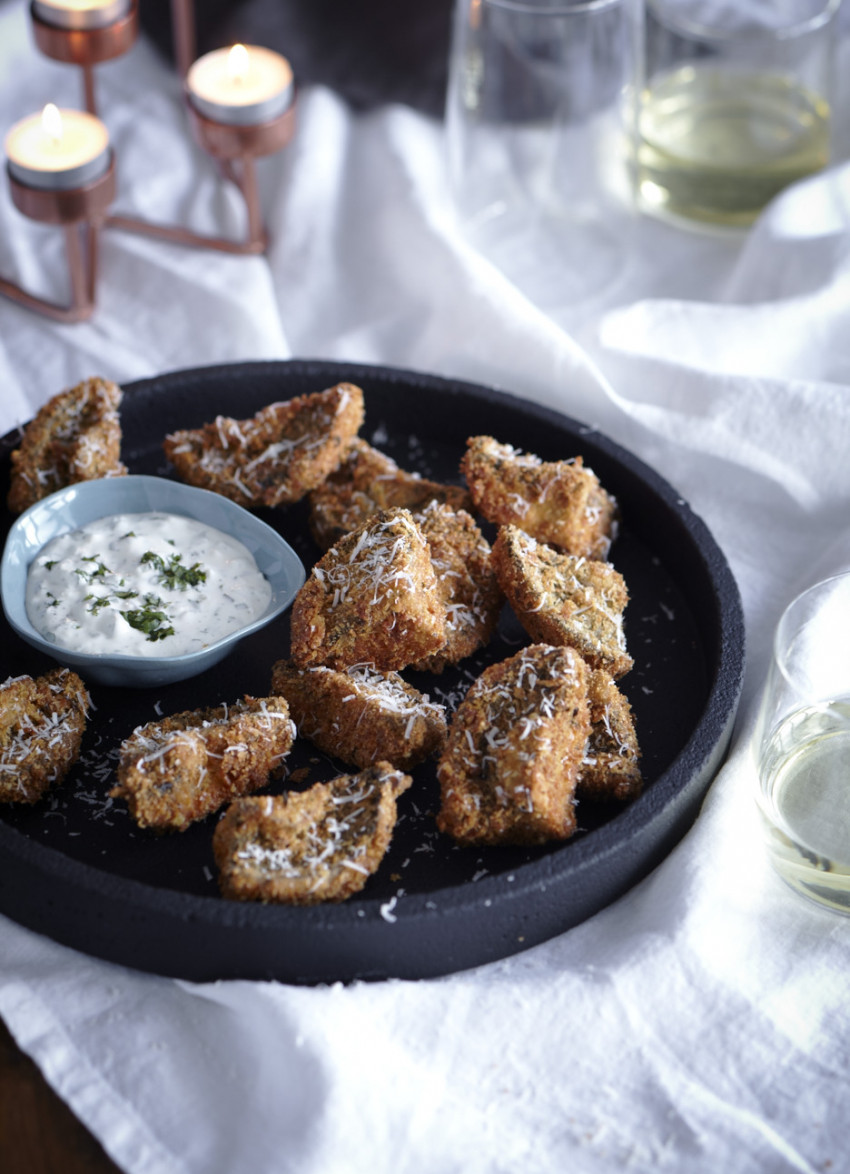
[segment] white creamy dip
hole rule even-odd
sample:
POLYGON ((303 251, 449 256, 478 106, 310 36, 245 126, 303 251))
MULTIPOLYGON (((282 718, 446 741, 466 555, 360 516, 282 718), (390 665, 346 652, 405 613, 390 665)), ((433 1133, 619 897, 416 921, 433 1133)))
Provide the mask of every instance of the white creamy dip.
POLYGON ((48 640, 63 648, 97 654, 124 654, 148 657, 176 656, 200 650, 260 617, 271 599, 271 588, 248 549, 235 538, 192 518, 159 512, 107 516, 52 540, 39 553, 28 571, 26 605, 30 622, 48 640))

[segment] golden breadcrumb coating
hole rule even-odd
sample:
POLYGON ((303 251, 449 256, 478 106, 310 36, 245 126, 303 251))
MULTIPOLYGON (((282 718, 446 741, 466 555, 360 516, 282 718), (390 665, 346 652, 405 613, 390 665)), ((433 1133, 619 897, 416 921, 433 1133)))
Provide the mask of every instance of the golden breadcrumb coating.
POLYGON ((0 687, 0 802, 36 803, 51 786, 61 782, 78 757, 91 701, 82 680, 73 671, 58 667, 35 679, 29 676, 9 677, 0 687))
POLYGON ((382 759, 401 770, 409 770, 443 748, 446 736, 446 721, 444 707, 434 703, 394 672, 380 672, 368 665, 357 665, 344 670, 336 670, 323 666, 300 668, 289 661, 278 661, 273 668, 271 692, 285 697, 300 735, 307 738, 323 751, 355 767, 365 768, 382 759))
POLYGON ((291 616, 291 657, 300 666, 325 664, 338 669, 366 663, 382 670, 399 670, 440 649, 446 640, 445 613, 426 541, 409 510, 392 509, 370 516, 358 529, 345 536, 319 560, 294 600, 291 616))
POLYGON ((295 738, 295 729, 285 699, 277 697, 257 699, 245 696, 244 701, 181 713, 138 727, 122 745, 118 769, 118 782, 109 795, 126 799, 132 818, 142 827, 182 831, 193 821, 206 817, 231 799, 264 787, 271 776, 279 772, 295 738))
POLYGON ((497 624, 503 601, 502 593, 491 565, 491 549, 474 520, 465 510, 456 510, 448 505, 433 502, 414 516, 428 544, 431 559, 438 581, 439 594, 446 610, 446 642, 438 652, 416 664, 414 668, 439 673, 488 644, 497 624))
POLYGON ((521 624, 535 642, 570 646, 577 649, 592 668, 604 668, 617 679, 633 668, 633 660, 627 652, 623 624, 623 613, 628 602, 628 591, 623 577, 610 563, 562 553, 537 541, 518 527, 508 525, 500 528, 493 549, 493 566, 499 583, 521 624))
POLYGON ((467 490, 460 486, 446 485, 428 480, 399 468, 395 461, 360 438, 356 438, 339 468, 310 494, 310 527, 317 544, 325 551, 344 534, 353 530, 370 515, 382 509, 397 507, 420 510, 430 501, 445 503, 457 509, 471 509, 471 499, 467 490))
POLYGON ((20 447, 11 453, 11 479, 7 505, 12 512, 19 513, 50 494, 74 483, 127 474, 127 469, 120 461, 121 431, 119 413, 122 391, 115 383, 95 376, 52 397, 24 429, 20 447))
POLYGON ((571 648, 531 645, 505 661, 489 666, 472 686, 451 720, 448 742, 437 769, 441 790, 441 806, 437 820, 439 829, 465 844, 527 844, 566 839, 575 831, 574 793, 590 730, 587 688, 589 671, 583 659, 571 648))
POLYGON ((248 420, 236 420, 223 415, 195 430, 183 430, 167 435, 163 449, 182 480, 199 487, 213 490, 244 506, 276 506, 300 500, 337 468, 364 419, 363 391, 351 383, 341 383, 329 389, 266 406, 248 420))
POLYGON ((616 531, 617 503, 605 491, 592 471, 584 467, 582 456, 555 462, 543 462, 537 455, 523 453, 488 436, 476 436, 467 440, 467 450, 461 463, 476 509, 491 522, 502 525, 514 524, 539 540, 559 547, 570 553, 589 558, 606 558, 616 531))
POLYGON ((587 749, 579 773, 577 791, 579 798, 626 801, 636 798, 642 791, 642 779, 638 761, 640 754, 631 708, 628 701, 620 691, 609 674, 601 670, 590 673, 588 692, 591 726, 587 749))
POLYGON ((230 806, 215 829, 213 844, 221 892, 225 898, 302 905, 342 901, 363 888, 369 876, 377 870, 388 849, 397 818, 396 797, 411 785, 411 778, 382 761, 355 775, 337 777, 329 783, 317 783, 305 792, 239 799, 230 806))

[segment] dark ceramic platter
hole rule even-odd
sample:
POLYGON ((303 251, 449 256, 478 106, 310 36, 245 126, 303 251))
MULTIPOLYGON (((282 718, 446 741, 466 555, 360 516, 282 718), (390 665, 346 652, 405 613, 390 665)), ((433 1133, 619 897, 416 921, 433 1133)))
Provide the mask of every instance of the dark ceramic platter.
MULTIPOLYGON (((630 588, 625 632, 636 666, 620 684, 632 704, 643 754, 644 794, 629 807, 579 804, 580 832, 570 841, 541 848, 461 848, 435 830, 438 793, 433 762, 415 771, 415 786, 400 799, 400 819, 389 854, 362 894, 343 904, 300 909, 225 902, 218 897, 211 843, 215 816, 178 835, 158 836, 137 830, 120 802, 107 799, 118 747, 136 724, 178 711, 268 692, 272 663, 288 653, 289 614, 242 644, 230 657, 201 677, 151 691, 90 688, 96 708, 76 768, 52 798, 30 809, 5 808, 0 816, 0 910, 27 926, 82 951, 139 969, 196 980, 242 977, 309 983, 392 977, 419 978, 445 974, 498 959, 550 938, 594 914, 630 888, 660 862, 691 825, 730 736, 741 685, 744 641, 740 599, 729 568, 706 527, 672 488, 639 460, 601 435, 559 414, 492 390, 404 371, 322 362, 297 361, 212 367, 169 374, 127 386, 122 407, 123 457, 131 472, 170 476, 160 445, 166 431, 200 424, 219 414, 247 417, 266 404, 351 379, 364 388, 367 410, 362 435, 406 467, 434 479, 456 481, 467 436, 483 432, 550 460, 581 454, 620 503, 623 527, 610 555, 630 588)), ((495 640, 486 651, 439 677, 405 674, 418 686, 452 707, 485 664, 515 653, 525 637, 506 608, 495 640)), ((308 534, 306 505, 259 511, 311 565, 320 554, 308 534)), ((299 740, 289 760, 290 787, 328 778, 346 769, 299 740)), ((3 619, 1 674, 40 673, 52 665, 16 638, 3 619)), ((8 484, 10 452, 19 438, 12 433, 0 442, 0 484, 8 484)), ((3 536, 13 519, 3 515, 3 536)))

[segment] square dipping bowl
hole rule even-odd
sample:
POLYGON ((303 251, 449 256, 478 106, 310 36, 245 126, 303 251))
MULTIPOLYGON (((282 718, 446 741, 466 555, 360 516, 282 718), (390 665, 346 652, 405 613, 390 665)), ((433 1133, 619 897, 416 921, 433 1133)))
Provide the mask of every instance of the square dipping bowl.
POLYGON ((6 619, 21 638, 62 665, 78 671, 84 680, 106 685, 137 688, 161 686, 200 674, 223 659, 243 638, 272 622, 289 607, 305 579, 305 567, 293 549, 274 529, 242 507, 218 494, 163 478, 138 474, 77 483, 45 498, 22 513, 10 529, 0 565, 0 588, 6 619), (110 514, 164 512, 191 517, 238 539, 250 552, 273 590, 267 609, 255 620, 196 652, 175 656, 102 655, 64 649, 44 638, 32 625, 26 611, 26 586, 29 567, 42 548, 54 538, 110 514))

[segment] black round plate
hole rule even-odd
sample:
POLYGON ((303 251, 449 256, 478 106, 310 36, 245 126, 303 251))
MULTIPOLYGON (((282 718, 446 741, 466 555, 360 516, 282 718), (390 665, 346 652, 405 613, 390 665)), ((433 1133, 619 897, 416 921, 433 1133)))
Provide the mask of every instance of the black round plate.
MULTIPOLYGON (((123 457, 131 472, 172 476, 160 446, 166 431, 199 425, 219 414, 246 418, 268 403, 351 380, 364 388, 367 417, 361 435, 409 469, 436 480, 456 481, 467 436, 484 433, 549 460, 581 455, 620 504, 623 524, 610 558, 625 577, 631 597, 626 617, 627 642, 636 666, 620 683, 634 710, 646 783, 643 795, 628 807, 582 802, 578 809, 580 830, 570 841, 537 848, 461 848, 435 830, 438 790, 433 762, 414 771, 415 785, 399 801, 400 818, 389 854, 359 896, 339 905, 295 908, 234 903, 219 899, 211 845, 215 816, 178 835, 158 836, 136 828, 121 802, 108 799, 119 745, 137 724, 182 710, 268 693, 272 663, 288 653, 288 614, 242 643, 230 657, 200 677, 151 691, 91 687, 95 708, 77 765, 57 792, 31 809, 6 805, 0 816, 0 910, 27 926, 90 954, 144 970, 196 980, 242 977, 305 983, 441 975, 507 956, 576 925, 621 895, 659 863, 689 827, 728 742, 741 687, 745 649, 740 598, 728 565, 706 527, 672 488, 642 462, 595 431, 552 411, 493 390, 411 372, 341 363, 294 361, 212 367, 173 373, 128 385, 122 407, 123 457)), ((491 647, 441 676, 406 674, 416 685, 453 708, 484 665, 513 654, 526 639, 507 607, 491 647)), ((320 554, 308 532, 306 502, 287 509, 258 511, 311 565, 320 554)), ((300 740, 288 761, 290 780, 272 787, 303 786, 346 770, 300 740)), ((44 672, 52 664, 21 642, 3 621, 3 675, 44 672)), ((6 483, 17 432, 0 440, 0 483, 6 483)), ((3 536, 13 519, 3 514, 3 536)))

